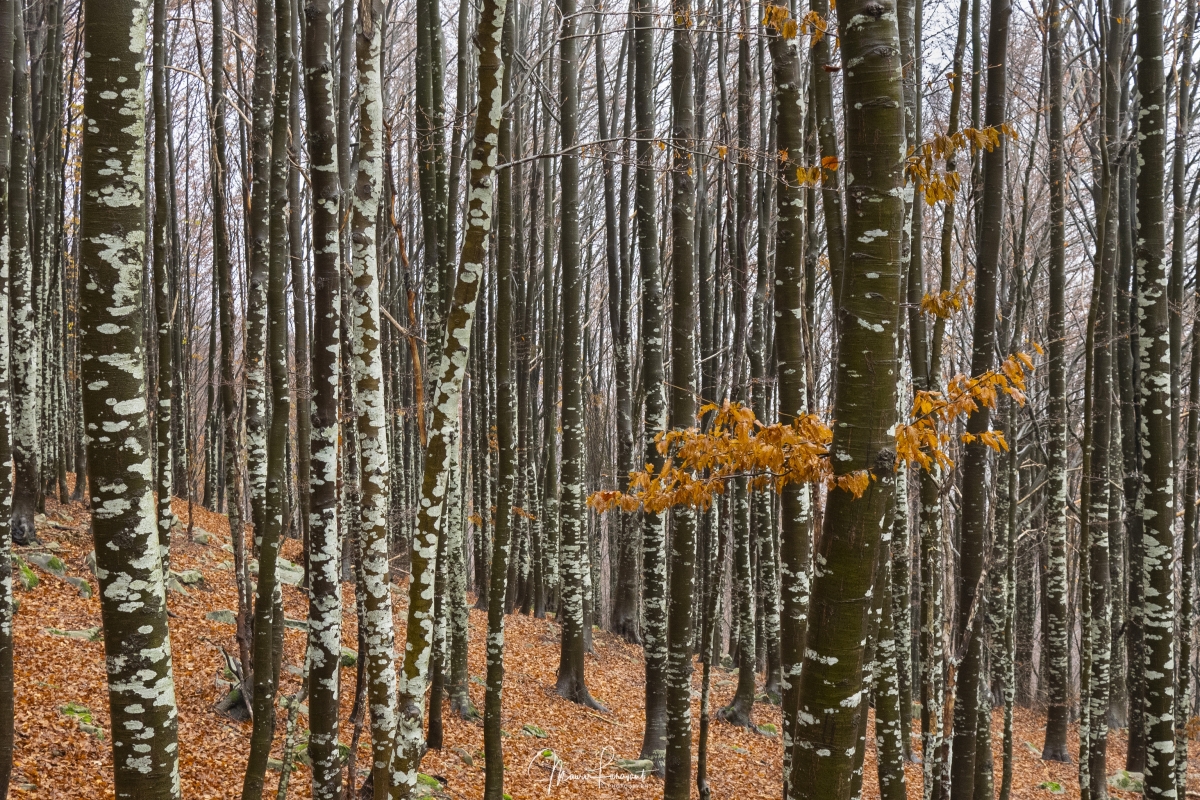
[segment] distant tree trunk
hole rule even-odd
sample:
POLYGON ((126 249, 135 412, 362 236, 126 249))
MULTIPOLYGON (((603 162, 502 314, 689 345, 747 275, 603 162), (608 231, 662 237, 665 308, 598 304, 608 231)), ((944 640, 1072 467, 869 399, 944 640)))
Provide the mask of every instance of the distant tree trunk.
POLYGON ((1049 709, 1042 759, 1066 762, 1070 760, 1066 742, 1069 708, 1068 692, 1067 569, 1066 557, 1067 469, 1067 433, 1065 311, 1065 180, 1063 157, 1063 32, 1059 0, 1048 0, 1049 120, 1048 127, 1050 200, 1049 307, 1047 329, 1049 358, 1048 371, 1049 400, 1047 428, 1048 434, 1048 530, 1049 554, 1044 607, 1047 634, 1044 672, 1048 688, 1049 709))
POLYGON ((487 254, 487 238, 491 225, 497 151, 496 145, 503 108, 499 96, 506 69, 501 48, 501 35, 507 0, 489 0, 481 12, 475 40, 479 50, 477 81, 478 99, 468 194, 467 225, 444 334, 432 374, 432 422, 429 428, 417 525, 411 548, 411 573, 403 668, 400 680, 396 745, 392 760, 391 795, 394 800, 409 797, 416 787, 417 769, 424 744, 423 716, 434 621, 431 614, 438 536, 446 510, 444 501, 446 473, 453 463, 450 450, 458 428, 458 412, 477 302, 487 254))
POLYGON ((341 596, 339 534, 337 514, 339 377, 340 371, 340 257, 338 228, 341 187, 336 165, 336 130, 333 117, 332 11, 330 0, 306 0, 304 67, 308 121, 307 140, 313 198, 311 213, 313 253, 313 320, 312 378, 311 515, 309 520, 308 561, 310 586, 308 647, 310 728, 309 753, 313 766, 313 796, 318 800, 337 800, 341 795, 341 759, 338 747, 338 712, 340 701, 341 596))
POLYGON ((1139 366, 1141 409, 1140 443, 1143 456, 1143 532, 1145 544, 1142 553, 1143 611, 1141 615, 1144 635, 1146 761, 1145 794, 1147 798, 1175 797, 1175 760, 1173 683, 1174 635, 1174 496, 1173 483, 1169 317, 1167 287, 1170 267, 1165 258, 1164 202, 1165 116, 1163 9, 1161 0, 1137 0, 1136 82, 1140 100, 1137 118, 1136 245, 1139 366))
MULTIPOLYGON (((666 401, 664 388, 663 347, 664 340, 662 279, 658 245, 657 208, 653 139, 655 128, 654 20, 649 0, 634 0, 635 131, 637 163, 635 201, 641 289, 641 327, 644 460, 658 471, 664 463, 654 441, 656 435, 666 430, 666 401)), ((657 770, 662 768, 666 752, 665 682, 666 650, 666 601, 665 516, 647 511, 642 514, 642 565, 643 645, 645 660, 645 724, 640 758, 654 760, 657 770)))
POLYGON ((839 477, 865 471, 871 478, 860 498, 836 486, 829 491, 816 556, 823 568, 815 576, 800 684, 792 779, 793 791, 801 798, 849 798, 853 786, 860 732, 867 710, 863 681, 876 566, 894 505, 893 474, 895 457, 892 427, 896 422, 897 340, 901 294, 901 230, 904 222, 903 173, 905 142, 901 65, 895 3, 845 2, 838 6, 843 61, 857 65, 845 79, 843 105, 847 143, 845 168, 856 179, 848 187, 843 291, 838 306, 840 350, 834 386, 832 464, 839 477))
POLYGON ((15 13, 13 50, 12 141, 10 174, 9 231, 11 354, 12 452, 14 467, 11 532, 14 544, 32 544, 36 538, 34 517, 38 501, 38 435, 39 363, 35 311, 34 263, 30 251, 29 173, 30 169, 30 81, 26 54, 24 14, 19 8, 15 13))
POLYGON ((85 125, 82 144, 80 317, 83 406, 89 438, 90 487, 113 738, 114 789, 116 798, 179 798, 177 718, 164 584, 156 529, 145 368, 137 353, 142 341, 145 246, 145 52, 147 9, 144 0, 86 1, 82 12, 87 81, 84 97, 85 125), (119 439, 106 434, 120 429, 119 439))

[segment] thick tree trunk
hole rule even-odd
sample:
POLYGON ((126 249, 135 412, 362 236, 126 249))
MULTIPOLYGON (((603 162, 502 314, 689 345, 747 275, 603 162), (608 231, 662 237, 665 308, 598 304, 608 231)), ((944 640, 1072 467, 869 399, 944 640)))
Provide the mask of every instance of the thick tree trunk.
POLYGON ((897 341, 901 295, 901 230, 904 221, 903 162, 906 154, 900 55, 894 2, 845 2, 838 7, 843 60, 857 65, 846 78, 843 101, 847 141, 845 169, 855 177, 847 195, 845 275, 838 312, 841 356, 836 367, 832 458, 835 474, 843 477, 865 471, 870 477, 861 496, 837 487, 830 489, 816 555, 823 568, 815 574, 800 689, 793 786, 798 797, 849 798, 853 783, 860 731, 867 709, 863 681, 876 564, 893 507, 894 440, 891 432, 896 419, 897 341))
POLYGON ((23 11, 15 12, 13 49, 12 124, 10 175, 9 229, 11 357, 12 453, 14 468, 11 532, 14 544, 33 544, 37 538, 34 517, 38 502, 38 447, 39 351, 37 344, 35 309, 34 263, 30 251, 29 173, 30 169, 30 84, 23 11))
POLYGON ((88 440, 89 477, 109 690, 115 796, 119 798, 180 798, 175 695, 164 583, 158 549, 145 369, 138 353, 144 320, 142 275, 145 255, 145 52, 147 9, 144 0, 85 2, 83 34, 88 81, 84 96, 84 113, 89 122, 83 131, 82 166, 80 311, 83 403, 88 440), (107 434, 120 429, 120 438, 107 434))
POLYGON ((1147 798, 1175 797, 1175 762, 1173 677, 1174 643, 1174 520, 1169 323, 1167 287, 1169 266, 1165 257, 1164 224, 1165 96, 1163 54, 1163 8, 1161 0, 1137 0, 1136 79, 1140 102, 1137 118, 1136 245, 1139 368, 1141 409, 1140 444, 1143 456, 1143 535, 1142 568, 1143 612, 1141 616, 1144 637, 1146 761, 1145 794, 1147 798))

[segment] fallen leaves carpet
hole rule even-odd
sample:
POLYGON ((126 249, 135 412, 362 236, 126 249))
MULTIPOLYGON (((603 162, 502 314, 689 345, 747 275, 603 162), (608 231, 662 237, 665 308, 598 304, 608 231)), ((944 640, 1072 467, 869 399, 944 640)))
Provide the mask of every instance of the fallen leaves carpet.
MULTIPOLYGON (((83 578, 96 585, 85 559, 92 549, 87 512, 82 505, 49 503, 37 531, 43 546, 17 549, 23 557, 50 552, 62 560, 62 574, 32 566, 38 585, 28 589, 16 582, 20 607, 15 620, 16 743, 12 796, 16 798, 113 798, 103 646, 90 631, 101 624, 97 596, 85 597, 67 577, 83 578)), ((657 778, 638 779, 616 768, 615 758, 637 758, 643 734, 644 669, 640 648, 599 630, 586 666, 590 692, 610 713, 595 713, 558 697, 553 690, 558 659, 558 626, 551 620, 512 615, 506 621, 504 713, 505 790, 515 800, 542 798, 661 798, 662 786, 657 778), (561 764, 553 773, 542 753, 549 748, 561 764)), ((187 539, 188 505, 177 500, 174 507, 183 524, 172 537, 172 570, 198 570, 203 579, 168 595, 178 709, 183 797, 194 800, 240 797, 251 723, 231 721, 215 709, 225 694, 223 649, 236 654, 233 624, 205 617, 212 611, 237 608, 226 518, 194 506, 193 531, 207 533, 205 544, 187 539)), ((781 797, 782 746, 780 738, 714 721, 711 729, 709 776, 714 798, 769 799, 781 797)), ((483 795, 482 726, 448 713, 445 718, 445 747, 424 757, 421 771, 440 780, 439 796, 475 800, 483 795)), ((1044 716, 1019 708, 1015 725, 1014 798, 1078 797, 1074 766, 1040 761, 1044 716), (1063 793, 1055 796, 1045 785, 1058 783, 1063 793)), ((469 672, 472 703, 483 708, 486 614, 473 609, 470 614, 469 672)), ((292 695, 298 690, 305 645, 304 630, 287 628, 281 694, 292 695)), ((737 673, 717 668, 713 673, 713 711, 732 699, 737 673)), ((285 617, 304 620, 308 598, 299 588, 284 585, 285 617)), ((342 671, 342 741, 348 743, 354 669, 342 671)), ((344 587, 344 644, 356 647, 353 586, 344 587)), ((292 775, 288 797, 310 798, 309 771, 301 764, 292 775)), ((754 709, 755 723, 779 731, 779 708, 760 702, 754 709)), ((873 742, 866 755, 864 798, 878 798, 873 742)), ((1125 732, 1115 730, 1110 737, 1110 762, 1118 767, 1124 759, 1125 732)), ((997 786, 1000 781, 1002 716, 996 712, 993 737, 997 786)), ((397 640, 403 642, 405 593, 394 591, 397 640)), ((920 799, 920 765, 907 767, 910 799, 920 799)), ((694 672, 693 737, 698 727, 700 668, 694 672)), ((279 710, 274 758, 280 758, 286 713, 279 710)), ((289 539, 282 550, 287 559, 301 561, 299 542, 289 539)), ((368 735, 363 731, 358 770, 369 763, 368 735)), ((275 797, 279 772, 269 772, 266 797, 275 797)))

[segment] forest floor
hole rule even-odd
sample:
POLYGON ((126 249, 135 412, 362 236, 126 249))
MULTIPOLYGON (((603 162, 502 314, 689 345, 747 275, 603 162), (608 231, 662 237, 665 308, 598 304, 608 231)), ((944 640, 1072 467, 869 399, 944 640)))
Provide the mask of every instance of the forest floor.
MULTIPOLYGON (((65 576, 95 581, 86 562, 91 546, 88 513, 80 503, 63 506, 48 500, 46 518, 38 518, 41 546, 17 549, 39 580, 32 589, 14 579, 19 608, 15 621, 16 740, 12 798, 112 798, 108 714, 99 601, 51 569, 38 568, 29 558, 56 554, 65 565, 65 576)), ((559 698, 554 691, 559 635, 555 622, 514 615, 506 621, 504 714, 505 790, 515 800, 538 798, 661 798, 660 780, 634 778, 615 767, 613 758, 637 758, 643 723, 644 666, 639 648, 598 630, 586 670, 591 693, 610 713, 598 714, 559 698), (542 752, 550 748, 563 763, 553 780, 542 752)), ((172 570, 199 570, 204 580, 168 596, 180 734, 182 796, 194 800, 239 797, 251 723, 233 721, 215 710, 226 693, 222 648, 236 654, 233 624, 205 617, 212 611, 237 608, 226 517, 194 508, 194 533, 207 532, 207 545, 187 540, 187 504, 177 500, 174 509, 184 524, 172 538, 172 570)), ((714 721, 709 748, 709 777, 715 799, 779 798, 782 761, 780 738, 714 721)), ((483 778, 482 725, 446 714, 444 749, 427 754, 421 769, 441 782, 438 796, 466 800, 482 797, 483 778)), ((1045 716, 1018 708, 1015 724, 1014 798, 1078 797, 1074 766, 1040 761, 1045 716)), ((486 614, 471 610, 469 660, 471 700, 483 708, 486 614)), ((287 628, 282 693, 297 693, 305 645, 304 631, 287 628)), ((736 672, 718 669, 713 672, 713 709, 730 701, 736 685, 736 672)), ((306 617, 307 596, 294 586, 284 586, 285 617, 300 620, 306 617)), ((356 640, 353 588, 344 590, 344 643, 354 649, 356 640)), ((301 764, 292 776, 288 796, 309 798, 309 771, 301 764)), ((873 743, 866 756, 864 797, 878 798, 873 743)), ((779 708, 761 702, 754 707, 755 722, 780 728, 779 708)), ((397 640, 402 641, 407 597, 398 588, 394 593, 397 640)), ((1110 734, 1110 763, 1121 766, 1125 749, 1124 731, 1110 734)), ((342 742, 350 741, 348 721, 352 698, 348 687, 342 697, 342 742)), ((920 799, 920 765, 908 765, 909 798, 920 799)), ((1200 788, 1200 749, 1193 742, 1190 786, 1200 788)), ((996 712, 993 730, 998 787, 1002 715, 996 712)), ((274 759, 280 757, 287 712, 279 711, 274 759)), ((359 773, 369 762, 368 731, 363 732, 358 760, 359 773)), ((290 539, 283 548, 284 557, 300 562, 299 542, 290 539)), ((693 714, 698 728, 700 669, 695 669, 693 714)), ((275 797, 278 772, 268 773, 268 796, 275 797)), ((343 670, 343 687, 354 686, 354 669, 343 670)))

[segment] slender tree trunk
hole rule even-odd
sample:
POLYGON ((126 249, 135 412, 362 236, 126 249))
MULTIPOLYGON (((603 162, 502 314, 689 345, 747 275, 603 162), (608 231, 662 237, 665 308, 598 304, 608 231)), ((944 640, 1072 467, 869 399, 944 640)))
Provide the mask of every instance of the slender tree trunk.
POLYGON ((174 516, 171 510, 172 485, 171 448, 173 389, 173 333, 171 321, 171 287, 169 246, 171 193, 173 188, 169 172, 168 131, 171 121, 167 106, 166 4, 164 0, 155 0, 152 40, 153 60, 154 158, 154 217, 153 245, 154 305, 157 329, 157 401, 154 415, 156 460, 157 521, 160 543, 165 554, 164 569, 169 568, 170 534, 174 516))
POLYGON ((585 431, 583 322, 585 277, 580 259, 579 202, 578 106, 579 101, 576 29, 578 25, 575 0, 558 0, 562 25, 559 44, 560 85, 559 90, 561 147, 560 172, 561 187, 560 250, 563 306, 562 397, 561 553, 563 576, 559 615, 562 622, 561 652, 556 691, 565 698, 590 706, 599 705, 590 697, 585 680, 585 616, 584 612, 585 566, 588 553, 584 442, 585 431))
MULTIPOLYGON (((670 424, 676 430, 696 425, 696 360, 695 355, 696 299, 694 265, 696 185, 693 156, 695 127, 693 68, 694 61, 691 0, 672 0, 672 11, 675 22, 672 44, 671 95, 672 99, 671 246, 672 282, 670 424)), ((697 511, 685 506, 677 506, 671 511, 672 533, 670 549, 666 679, 667 683, 667 750, 665 764, 664 799, 685 800, 691 796, 691 712, 692 640, 697 511)))
MULTIPOLYGON (((806 309, 804 302, 805 208, 808 194, 784 162, 776 164, 778 228, 776 272, 775 339, 779 378, 779 418, 784 424, 807 413, 805 341, 806 309)), ((811 487, 790 482, 784 487, 781 502, 780 569, 781 586, 781 673, 783 740, 783 800, 799 796, 793 781, 794 742, 799 722, 799 682, 807 626, 810 583, 811 487)), ((795 41, 784 39, 777 31, 767 30, 768 44, 772 56, 775 93, 776 144, 780 150, 803 152, 805 110, 801 72, 801 57, 795 41)))
POLYGON ((361 485, 359 546, 364 588, 365 654, 370 707, 373 760, 372 772, 375 800, 387 798, 389 771, 396 728, 395 694, 396 686, 388 540, 389 464, 386 437, 383 364, 380 331, 379 279, 377 257, 378 215, 382 186, 383 112, 381 46, 384 7, 381 0, 361 3, 355 30, 358 78, 359 118, 356 180, 351 202, 352 269, 353 273, 351 367, 354 375, 359 469, 361 485))
POLYGON ((1047 327, 1049 366, 1048 444, 1048 493, 1047 505, 1049 554, 1044 612, 1047 632, 1043 671, 1048 687, 1049 705, 1042 759, 1065 762, 1070 760, 1066 742, 1068 719, 1068 644, 1066 590, 1067 437, 1065 307, 1065 179, 1063 157, 1063 32, 1059 0, 1048 0, 1049 119, 1048 128, 1050 201, 1049 308, 1047 327))
MULTIPOLYGON (((12 310, 8 291, 0 291, 0 798, 8 796, 13 761, 14 725, 13 616, 15 612, 12 576, 12 463, 10 373, 11 342, 10 323, 12 310)), ((12 133, 14 60, 0 58, 0 242, 9 242, 9 188, 12 133)), ((14 37, 14 17, 19 4, 6 0, 0 2, 0 48, 11 48, 14 37)), ((0 243, 0 287, 9 287, 11 258, 9 247, 0 243)), ((77 488, 85 476, 77 463, 76 474, 77 488)))
MULTIPOLYGON (((976 438, 965 446, 963 460, 961 553, 958 597, 959 619, 956 634, 962 660, 958 669, 955 707, 951 794, 952 800, 968 800, 975 796, 976 759, 990 757, 990 751, 977 753, 976 740, 980 707, 990 710, 990 696, 981 689, 984 672, 983 624, 986 617, 986 594, 982 591, 987 537, 987 475, 990 450, 978 437, 991 427, 990 409, 983 405, 968 416, 965 430, 976 438)), ((997 289, 1004 208, 1004 137, 983 156, 983 182, 974 297, 975 314, 973 332, 971 375, 978 376, 990 370, 995 362, 997 289)), ((991 5, 989 25, 987 98, 985 124, 997 128, 1006 121, 1006 67, 1010 15, 1012 8, 1010 0, 998 0, 991 5)))
MULTIPOLYGON (((270 202, 268 240, 260 245, 265 248, 268 267, 265 316, 267 338, 264 356, 269 370, 270 404, 266 442, 266 468, 261 527, 254 528, 258 544, 258 579, 256 588, 253 636, 253 729, 249 756, 243 784, 243 800, 257 800, 261 795, 275 728, 275 698, 278 691, 279 662, 282 657, 283 620, 282 591, 276 577, 276 564, 288 517, 288 442, 291 412, 288 309, 286 301, 287 245, 288 120, 293 71, 291 8, 289 0, 274 1, 274 90, 268 116, 272 124, 268 181, 270 202)), ((256 71, 266 68, 264 62, 256 63, 256 71)))
MULTIPOLYGON (((660 472, 663 461, 654 442, 655 435, 666 431, 666 411, 663 360, 663 302, 661 269, 659 257, 653 139, 655 128, 654 83, 654 21, 648 0, 634 0, 635 131, 637 162, 635 201, 641 289, 641 326, 644 460, 660 472)), ((657 769, 664 763, 666 751, 665 684, 666 650, 666 603, 665 520, 663 515, 645 511, 642 516, 642 565, 643 645, 645 661, 645 724, 640 758, 654 760, 657 769)))
POLYGON ((145 367, 137 355, 144 321, 142 282, 145 248, 145 52, 147 9, 144 0, 102 3, 89 0, 85 2, 83 31, 87 82, 84 98, 85 125, 82 146, 82 174, 80 307, 83 402, 91 468, 90 486, 113 737, 114 790, 116 798, 180 798, 176 706, 164 584, 156 532, 145 367), (123 432, 119 440, 104 433, 115 429, 123 432))
POLYGON ((341 188, 336 162, 337 144, 333 113, 332 11, 330 0, 306 0, 304 73, 308 114, 307 142, 313 198, 311 212, 313 255, 313 314, 311 492, 308 551, 310 589, 308 654, 310 690, 309 754, 313 765, 313 796, 319 800, 335 800, 341 795, 341 769, 338 745, 338 711, 340 700, 341 597, 339 535, 337 512, 338 476, 338 425, 340 357, 340 258, 338 229, 341 188))
MULTIPOLYGON (((497 501, 492 552, 488 606, 487 681, 484 716, 485 800, 503 800, 504 768, 501 724, 504 665, 504 605, 509 562, 515 486, 517 482, 517 390, 512 349, 515 299, 511 240, 513 221, 511 169, 504 169, 499 175, 497 250, 496 361, 498 474, 497 501)), ((507 164, 511 154, 511 119, 506 116, 502 122, 499 139, 500 156, 507 164)), ((515 30, 514 13, 507 13, 505 20, 503 38, 505 59, 510 59, 515 30)), ((503 99, 506 105, 511 98, 511 75, 505 74, 503 84, 503 99)))

